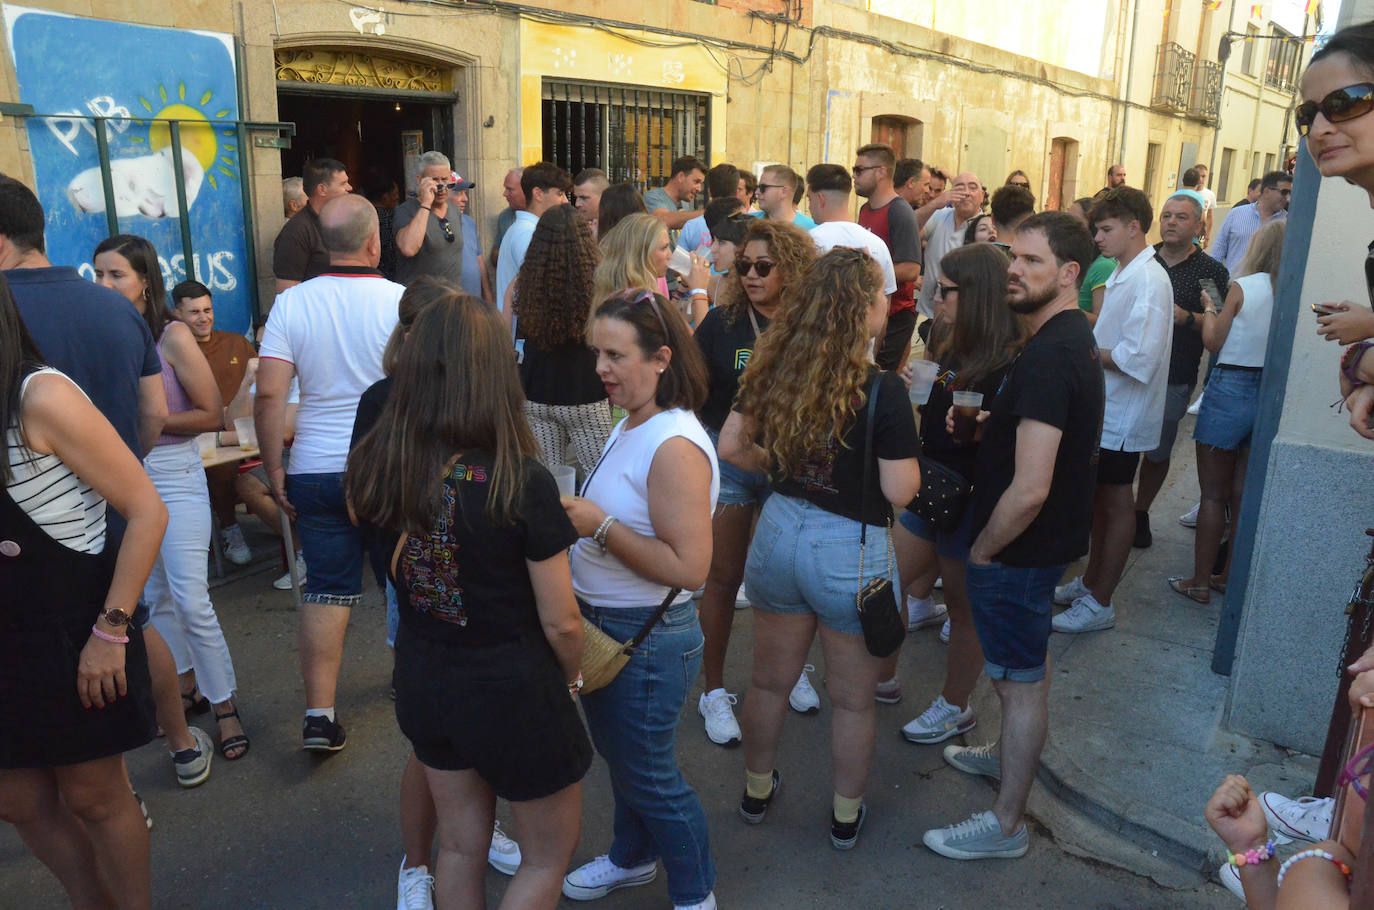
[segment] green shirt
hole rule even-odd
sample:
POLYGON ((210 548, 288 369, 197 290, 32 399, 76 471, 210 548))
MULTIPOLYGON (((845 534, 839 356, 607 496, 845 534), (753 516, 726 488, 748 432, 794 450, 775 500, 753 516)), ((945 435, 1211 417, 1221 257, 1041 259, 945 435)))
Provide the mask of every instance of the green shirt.
POLYGON ((1116 267, 1117 263, 1115 259, 1099 256, 1090 266, 1081 284, 1078 302, 1080 309, 1090 314, 1093 310, 1093 291, 1104 286, 1116 267))

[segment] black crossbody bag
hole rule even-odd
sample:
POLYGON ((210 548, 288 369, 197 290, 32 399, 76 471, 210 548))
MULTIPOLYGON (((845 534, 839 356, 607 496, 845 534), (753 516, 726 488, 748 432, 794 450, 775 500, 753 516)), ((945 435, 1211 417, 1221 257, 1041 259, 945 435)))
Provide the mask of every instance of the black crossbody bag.
POLYGON ((868 402, 864 452, 863 484, 861 491, 859 582, 856 604, 867 650, 875 657, 885 658, 895 652, 905 637, 906 627, 898 611, 892 579, 894 562, 890 523, 887 546, 889 578, 874 578, 864 584, 864 569, 866 550, 866 523, 863 519, 872 475, 874 429, 876 421, 876 404, 882 373, 873 379, 868 402))

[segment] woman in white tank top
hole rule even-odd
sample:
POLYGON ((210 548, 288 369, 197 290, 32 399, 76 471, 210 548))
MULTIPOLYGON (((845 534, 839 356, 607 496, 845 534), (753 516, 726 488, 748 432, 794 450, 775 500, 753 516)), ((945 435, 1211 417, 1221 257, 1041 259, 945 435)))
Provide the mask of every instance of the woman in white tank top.
POLYGON ((659 858, 664 862, 669 896, 676 908, 714 909, 715 874, 703 808, 677 766, 674 747, 678 716, 701 664, 704 641, 691 593, 705 581, 711 557, 711 519, 720 486, 714 447, 695 415, 706 396, 706 367, 682 316, 661 297, 647 292, 637 292, 603 301, 593 315, 590 340, 610 402, 629 415, 616 426, 580 497, 567 498, 564 505, 580 537, 571 556, 573 583, 584 617, 619 642, 632 638, 665 600, 673 602, 611 684, 582 698, 595 749, 606 759, 615 785, 617 833, 608 853, 571 872, 564 881, 563 894, 580 901, 597 898, 616 888, 647 883, 655 877, 659 858))

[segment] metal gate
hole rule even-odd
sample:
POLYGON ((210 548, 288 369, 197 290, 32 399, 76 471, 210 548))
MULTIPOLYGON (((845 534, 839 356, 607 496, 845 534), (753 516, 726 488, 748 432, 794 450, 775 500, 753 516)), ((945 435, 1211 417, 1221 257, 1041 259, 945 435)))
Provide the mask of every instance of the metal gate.
POLYGON ((544 160, 555 163, 574 174, 586 167, 603 168, 612 183, 631 182, 642 191, 665 184, 671 177, 671 162, 678 157, 692 155, 709 162, 709 95, 605 84, 544 80, 542 84, 542 140, 544 160))

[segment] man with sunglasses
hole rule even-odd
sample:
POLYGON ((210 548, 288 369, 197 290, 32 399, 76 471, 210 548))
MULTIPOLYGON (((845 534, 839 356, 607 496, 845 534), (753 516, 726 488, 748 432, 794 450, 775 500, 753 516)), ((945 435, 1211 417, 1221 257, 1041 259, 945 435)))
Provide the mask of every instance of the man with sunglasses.
POLYGON ((764 167, 757 189, 759 210, 754 216, 792 224, 809 231, 816 226, 816 220, 797 210, 796 204, 801 197, 802 182, 800 176, 790 167, 779 164, 764 167))
POLYGON ((1261 226, 1272 220, 1286 220, 1292 184, 1292 176, 1282 171, 1271 171, 1262 177, 1260 194, 1257 200, 1251 205, 1233 207, 1219 229, 1210 252, 1212 257, 1222 262, 1230 274, 1235 274, 1245 254, 1252 236, 1261 226))
POLYGON ((395 209, 393 221, 397 228, 395 242, 397 252, 396 281, 407 286, 420 277, 430 275, 446 280, 456 287, 463 286, 463 238, 461 214, 469 190, 475 185, 473 181, 463 179, 452 170, 449 160, 443 153, 431 150, 420 155, 415 194, 395 209))
POLYGON ((898 369, 906 360, 917 319, 915 284, 922 274, 922 255, 920 226, 910 205, 896 191, 893 180, 896 160, 892 147, 879 143, 872 143, 857 149, 853 171, 854 192, 868 200, 859 210, 858 223, 882 239, 887 245, 896 275, 897 291, 890 298, 888 322, 876 354, 876 362, 884 370, 898 369))

